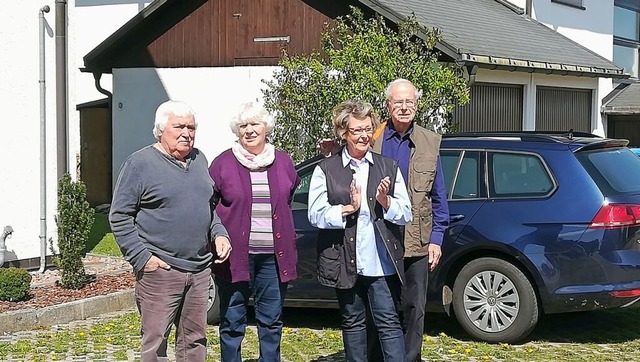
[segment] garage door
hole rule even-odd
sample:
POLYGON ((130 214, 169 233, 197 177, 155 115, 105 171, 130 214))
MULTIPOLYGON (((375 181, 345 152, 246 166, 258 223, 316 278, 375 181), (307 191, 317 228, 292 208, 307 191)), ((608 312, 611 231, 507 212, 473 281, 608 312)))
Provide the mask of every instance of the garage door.
POLYGON ((623 138, 629 140, 629 146, 636 147, 640 147, 640 115, 608 115, 608 132, 607 136, 613 138, 623 138))
POLYGON ((591 132, 592 94, 590 89, 579 89, 537 86, 536 107, 536 118, 535 129, 538 131, 567 131, 571 129, 575 131, 591 132))
POLYGON ((482 83, 476 83, 471 87, 470 94, 470 102, 465 106, 455 108, 453 115, 453 123, 457 131, 464 132, 489 131, 518 131, 522 130, 523 104, 523 85, 513 85, 482 83))

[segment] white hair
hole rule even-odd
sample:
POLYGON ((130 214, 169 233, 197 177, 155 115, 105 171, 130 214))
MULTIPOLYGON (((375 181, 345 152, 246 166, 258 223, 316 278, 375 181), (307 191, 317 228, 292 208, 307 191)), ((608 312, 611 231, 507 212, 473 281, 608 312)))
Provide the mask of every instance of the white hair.
POLYGON ((267 136, 271 134, 275 126, 275 121, 273 116, 261 105, 257 102, 248 102, 240 105, 238 112, 232 119, 230 123, 230 127, 232 131, 236 136, 240 137, 239 126, 246 124, 252 121, 257 121, 263 123, 266 128, 266 134, 267 136))
POLYGON ((151 132, 158 141, 162 132, 165 128, 168 121, 171 116, 183 118, 184 117, 192 117, 194 121, 194 125, 197 129, 197 123, 194 111, 191 107, 184 102, 169 100, 159 105, 156 111, 154 126, 151 132))
POLYGON ((416 88, 414 84, 410 81, 406 79, 401 78, 397 78, 389 83, 386 88, 384 92, 386 100, 390 100, 391 96, 391 88, 396 85, 402 83, 407 83, 413 87, 415 91, 416 99, 417 101, 422 95, 422 90, 416 88))

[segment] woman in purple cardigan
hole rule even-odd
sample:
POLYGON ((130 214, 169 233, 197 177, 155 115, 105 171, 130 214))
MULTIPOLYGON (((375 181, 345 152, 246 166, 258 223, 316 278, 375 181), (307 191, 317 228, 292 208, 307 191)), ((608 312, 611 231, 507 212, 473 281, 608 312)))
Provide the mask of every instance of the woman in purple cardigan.
POLYGON ((217 214, 228 231, 233 249, 228 261, 213 267, 220 287, 221 317, 219 330, 222 361, 241 361, 241 343, 244 337, 247 323, 247 305, 250 295, 254 295, 257 326, 260 348, 260 361, 280 361, 280 344, 283 324, 281 318, 287 283, 297 277, 296 266, 297 262, 296 239, 291 204, 293 194, 300 181, 290 157, 283 152, 277 150, 267 140, 274 127, 274 120, 265 109, 256 103, 244 103, 230 125, 238 140, 232 148, 219 155, 211 164, 209 172, 215 183, 214 196, 217 214))

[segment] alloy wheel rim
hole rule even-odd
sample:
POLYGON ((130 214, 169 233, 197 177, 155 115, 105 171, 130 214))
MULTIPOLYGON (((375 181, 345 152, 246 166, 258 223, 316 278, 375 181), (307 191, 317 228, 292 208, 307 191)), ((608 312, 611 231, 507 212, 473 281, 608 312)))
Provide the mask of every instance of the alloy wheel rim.
POLYGON ((484 332, 488 332, 493 333, 502 331, 510 327, 517 317, 520 307, 520 303, 518 291, 512 281, 504 274, 494 271, 485 271, 477 274, 469 280, 464 289, 463 303, 466 314, 470 321, 478 328, 484 332))

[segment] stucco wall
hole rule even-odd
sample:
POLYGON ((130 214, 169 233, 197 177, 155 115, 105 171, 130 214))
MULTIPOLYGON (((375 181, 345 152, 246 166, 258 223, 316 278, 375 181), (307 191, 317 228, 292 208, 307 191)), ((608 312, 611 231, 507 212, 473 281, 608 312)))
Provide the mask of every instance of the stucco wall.
MULTIPOLYGON (((13 236, 7 240, 6 262, 40 257, 40 117, 39 66, 39 9, 45 5, 50 5, 50 12, 44 16, 50 29, 45 41, 46 71, 46 182, 47 238, 58 239, 54 218, 57 206, 56 124, 55 23, 55 1, 49 1, 9 1, 4 4, 0 26, 0 40, 4 57, 0 58, 0 95, 4 112, 2 122, 6 132, 2 147, 5 157, 0 166, 0 229, 8 225, 14 229, 13 236)), ((96 91, 91 74, 81 74, 79 69, 83 66, 82 57, 138 12, 147 2, 132 0, 69 0, 67 4, 68 20, 67 38, 68 46, 68 156, 69 171, 75 179, 76 171, 76 156, 79 152, 79 115, 75 108, 77 104, 105 97, 96 91)), ((102 85, 109 90, 110 85, 108 80, 102 85)))
POLYGON ((195 146, 204 152, 210 162, 221 152, 229 148, 236 139, 229 127, 230 120, 240 103, 262 98, 263 79, 271 79, 275 67, 189 68, 155 69, 146 68, 114 69, 113 76, 114 88, 113 111, 113 185, 115 186, 120 166, 131 153, 156 141, 151 132, 154 122, 155 110, 159 104, 169 99, 185 101, 194 109, 198 124, 195 146))

